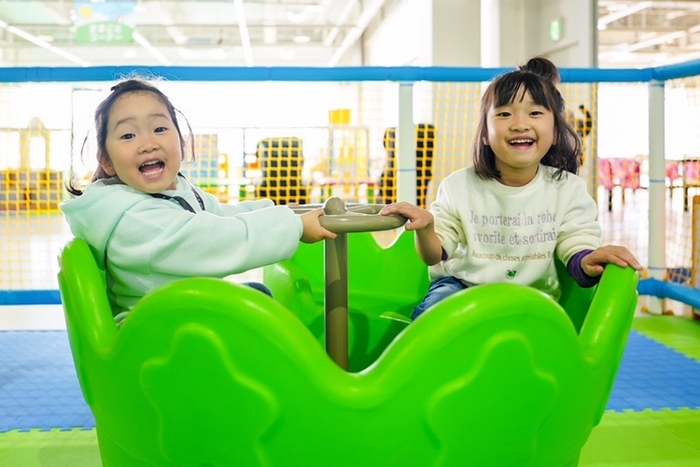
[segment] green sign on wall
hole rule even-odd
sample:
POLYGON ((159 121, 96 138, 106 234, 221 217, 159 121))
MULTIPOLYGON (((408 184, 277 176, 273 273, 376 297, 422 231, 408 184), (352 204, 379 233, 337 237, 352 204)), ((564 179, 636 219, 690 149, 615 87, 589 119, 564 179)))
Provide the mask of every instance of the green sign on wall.
POLYGON ((563 18, 559 17, 551 21, 549 25, 549 37, 552 42, 557 42, 562 38, 563 34, 563 18))
POLYGON ((76 18, 76 42, 103 43, 133 43, 133 14, 136 1, 109 1, 97 3, 78 0, 75 4, 76 18))

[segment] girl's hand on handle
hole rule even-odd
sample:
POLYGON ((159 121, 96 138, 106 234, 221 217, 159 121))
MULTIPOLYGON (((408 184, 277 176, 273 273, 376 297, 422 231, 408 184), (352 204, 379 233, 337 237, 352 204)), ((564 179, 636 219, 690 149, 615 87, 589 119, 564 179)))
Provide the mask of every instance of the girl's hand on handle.
POLYGON ((408 219, 408 222, 404 225, 405 230, 419 230, 431 226, 433 223, 433 215, 428 211, 406 202, 387 204, 380 212, 381 215, 399 214, 408 219))
POLYGON ((324 239, 335 239, 338 235, 326 229, 319 223, 319 218, 324 215, 323 209, 319 208, 300 215, 303 225, 303 233, 301 239, 302 242, 307 243, 314 243, 324 239))
POLYGON ((398 214, 408 219, 404 227, 406 231, 415 231, 415 242, 417 251, 422 261, 427 265, 434 265, 441 261, 442 257, 442 247, 441 242, 434 229, 434 218, 431 212, 406 202, 401 202, 387 205, 379 213, 383 215, 398 214))
POLYGON ((581 259, 581 266, 586 274, 593 277, 601 275, 606 264, 611 263, 615 264, 621 267, 631 267, 638 271, 642 270, 642 266, 630 251, 626 248, 622 246, 612 245, 606 245, 595 250, 581 259))

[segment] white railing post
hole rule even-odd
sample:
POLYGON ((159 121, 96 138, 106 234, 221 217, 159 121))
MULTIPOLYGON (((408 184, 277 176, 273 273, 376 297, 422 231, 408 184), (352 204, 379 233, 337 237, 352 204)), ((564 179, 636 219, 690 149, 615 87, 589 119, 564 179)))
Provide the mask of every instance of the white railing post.
POLYGON ((402 82, 399 86, 399 120, 396 135, 397 153, 396 151, 397 195, 397 201, 403 201, 416 204, 416 162, 415 137, 415 128, 413 120, 413 82, 402 82))
MULTIPOLYGON (((665 82, 657 80, 651 80, 648 87, 649 91, 649 221, 648 266, 649 278, 656 279, 663 281, 666 279, 666 242, 665 235, 666 219, 665 206, 666 186, 665 177, 666 173, 665 162, 665 82)), ((664 306, 664 299, 649 295, 647 308, 651 314, 662 314, 664 306)))

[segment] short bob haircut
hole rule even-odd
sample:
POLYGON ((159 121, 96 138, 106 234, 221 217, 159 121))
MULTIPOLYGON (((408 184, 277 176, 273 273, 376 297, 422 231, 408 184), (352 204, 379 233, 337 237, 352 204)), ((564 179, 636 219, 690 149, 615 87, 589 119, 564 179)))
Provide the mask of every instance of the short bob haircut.
POLYGON ((480 119, 477 129, 472 150, 473 162, 476 173, 483 178, 500 179, 501 174, 496 168, 495 161, 496 157, 492 149, 487 143, 488 139, 487 114, 492 107, 499 107, 507 105, 519 98, 523 99, 526 91, 535 103, 544 107, 553 113, 554 119, 554 143, 542 159, 541 164, 559 169, 556 173, 556 177, 560 179, 565 171, 576 174, 578 170, 582 144, 579 136, 566 120, 561 104, 562 98, 554 83, 531 71, 523 69, 518 69, 499 76, 488 86, 482 98, 480 109, 480 119))
MULTIPOLYGON (((179 136, 183 159, 188 153, 194 161, 194 143, 192 135, 192 130, 186 118, 173 105, 170 100, 161 90, 141 79, 127 79, 112 87, 110 95, 99 104, 94 115, 94 119, 97 143, 97 157, 98 167, 94 173, 91 182, 112 177, 103 169, 103 162, 109 161, 109 155, 106 150, 106 142, 109 117, 114 104, 122 97, 130 93, 151 93, 165 106, 179 136), (189 145, 182 134, 178 120, 178 114, 182 117, 187 126, 189 133, 189 145)), ((71 180, 66 189, 74 196, 80 196, 83 192, 71 180)), ((87 143, 87 137, 82 144, 83 151, 87 143)))

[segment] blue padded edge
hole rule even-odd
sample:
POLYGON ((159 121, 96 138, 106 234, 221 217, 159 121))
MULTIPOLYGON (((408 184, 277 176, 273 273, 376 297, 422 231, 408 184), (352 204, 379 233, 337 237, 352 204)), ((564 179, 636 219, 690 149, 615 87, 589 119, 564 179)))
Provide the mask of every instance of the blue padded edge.
POLYGON ((5 305, 61 305, 60 291, 56 289, 57 290, 0 290, 0 306, 5 305))

